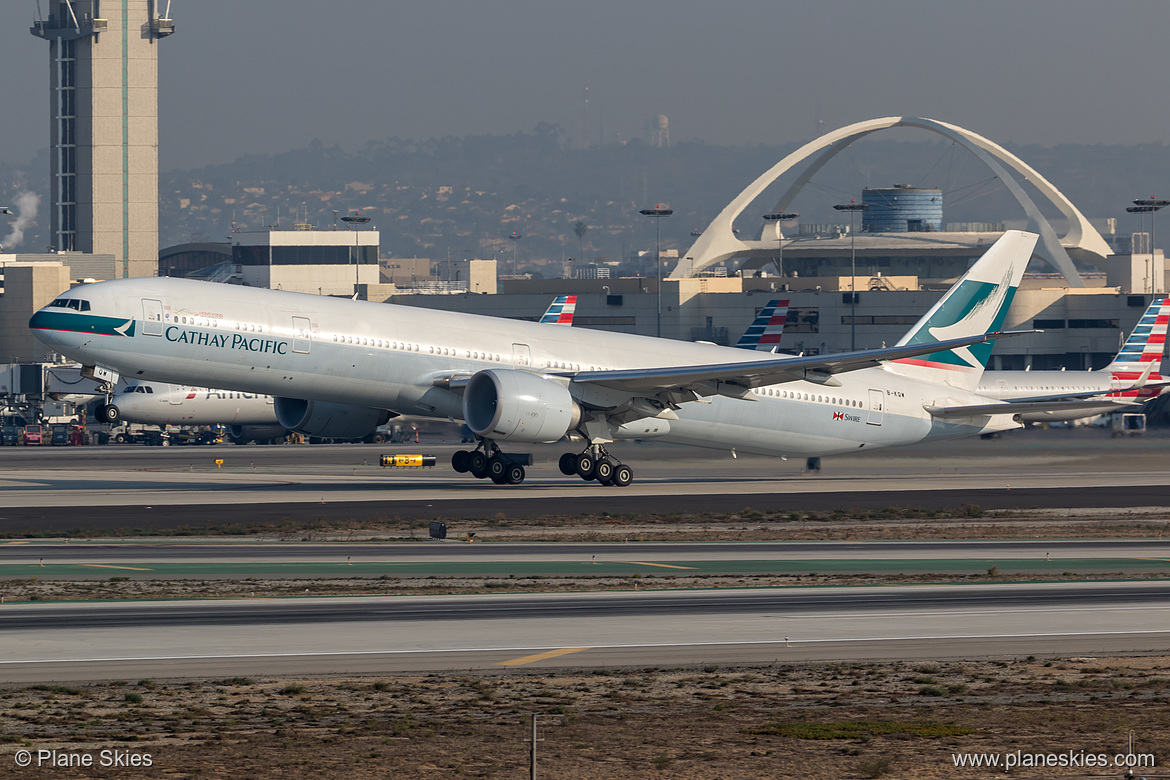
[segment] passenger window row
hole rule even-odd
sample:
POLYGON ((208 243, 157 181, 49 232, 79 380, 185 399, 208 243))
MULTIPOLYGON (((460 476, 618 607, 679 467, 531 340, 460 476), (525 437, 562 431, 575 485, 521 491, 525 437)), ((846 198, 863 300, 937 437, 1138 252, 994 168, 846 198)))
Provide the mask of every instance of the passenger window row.
POLYGON ((862 401, 835 396, 827 396, 787 390, 778 390, 774 388, 761 388, 760 391, 766 396, 815 402, 855 408, 863 408, 862 401))

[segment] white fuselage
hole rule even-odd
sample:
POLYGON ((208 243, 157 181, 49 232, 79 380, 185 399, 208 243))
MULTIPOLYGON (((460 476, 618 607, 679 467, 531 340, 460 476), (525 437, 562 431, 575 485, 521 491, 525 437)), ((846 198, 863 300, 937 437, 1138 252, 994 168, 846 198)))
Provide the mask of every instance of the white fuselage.
MULTIPOLYGON (((1119 378, 1109 369, 1095 371, 985 371, 976 392, 989 398, 1004 401, 1071 393, 1089 393, 1108 394, 1133 384, 1133 377, 1119 378)), ((1145 388, 1101 399, 1099 406, 1074 410, 1024 412, 1020 415, 1022 420, 1029 422, 1066 421, 1098 415, 1126 408, 1132 409, 1132 404, 1147 401, 1161 393, 1159 388, 1145 388)))
MULTIPOLYGON (((401 414, 463 419, 462 393, 443 385, 444 380, 488 368, 529 370, 565 384, 570 372, 776 360, 776 356, 732 348, 446 312, 261 289, 162 278, 110 281, 76 289, 69 294, 90 301, 86 312, 54 311, 34 329, 38 338, 75 360, 116 370, 126 379, 209 385, 252 393, 387 409, 401 414)), ((825 455, 1015 428, 1009 414, 944 420, 932 418, 923 408, 987 401, 968 391, 895 373, 882 366, 837 375, 838 387, 797 380, 755 390, 758 401, 719 396, 682 404, 676 420, 646 419, 627 425, 624 433, 696 446, 783 456, 825 455)))
POLYGON ((134 382, 110 400, 110 404, 117 407, 119 419, 132 423, 163 425, 277 425, 272 396, 233 390, 227 390, 172 384, 161 382, 134 382))

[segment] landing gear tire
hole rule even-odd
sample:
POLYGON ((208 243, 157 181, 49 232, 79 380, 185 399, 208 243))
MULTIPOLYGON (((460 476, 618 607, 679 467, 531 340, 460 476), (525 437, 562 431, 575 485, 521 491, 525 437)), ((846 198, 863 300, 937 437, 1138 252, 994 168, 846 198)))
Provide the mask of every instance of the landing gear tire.
POLYGON ((486 454, 481 451, 477 450, 470 453, 468 459, 468 470, 474 476, 481 479, 488 476, 488 458, 486 454))
POLYGON ((611 481, 614 486, 621 487, 627 487, 633 480, 633 473, 631 468, 625 464, 618 464, 613 472, 613 476, 611 481))
POLYGON ((488 460, 487 467, 487 475, 497 484, 505 484, 507 480, 507 470, 509 463, 499 456, 494 456, 488 460))
POLYGON ((568 476, 576 475, 576 464, 577 456, 573 453, 569 452, 561 455, 559 461, 559 468, 562 474, 568 476))
POLYGON ((470 453, 465 450, 458 450, 452 454, 451 463, 453 470, 458 473, 467 473, 470 469, 469 465, 470 453))
POLYGON ((594 470, 594 477, 600 484, 607 485, 611 483, 614 472, 615 464, 608 458, 600 458, 596 463, 594 470))
POLYGON ((99 407, 96 411, 96 416, 100 422, 112 424, 118 421, 120 417, 120 411, 116 405, 108 404, 99 407))
POLYGON ((519 464, 512 464, 507 468, 506 475, 506 484, 515 485, 521 484, 524 480, 526 475, 524 467, 519 464))
POLYGON ((583 479, 587 481, 594 479, 597 461, 590 453, 586 452, 577 456, 575 462, 575 473, 583 479))

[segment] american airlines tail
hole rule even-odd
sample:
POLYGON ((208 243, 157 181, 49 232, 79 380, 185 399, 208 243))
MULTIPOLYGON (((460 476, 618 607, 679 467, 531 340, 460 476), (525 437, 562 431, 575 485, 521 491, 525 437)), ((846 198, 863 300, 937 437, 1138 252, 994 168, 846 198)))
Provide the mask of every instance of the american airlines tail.
POLYGON ((1109 372, 1114 380, 1119 380, 1124 386, 1140 378, 1151 364, 1155 364, 1147 380, 1155 385, 1111 394, 1110 397, 1154 398, 1163 390, 1159 384, 1163 381, 1160 369, 1170 317, 1170 298, 1159 296, 1154 298, 1115 358, 1103 371, 1109 372))
MULTIPOLYGON (((990 333, 1000 331, 1037 239, 1037 235, 1018 231, 1007 231, 936 305, 897 343, 898 347, 946 340, 965 333, 990 333)), ((896 359, 885 364, 888 371, 934 383, 974 392, 989 358, 993 345, 990 341, 969 346, 946 350, 918 357, 896 359)))
POLYGON ((772 351, 780 344, 789 306, 789 300, 773 299, 766 304, 736 344, 736 348, 765 351, 772 351))
POLYGON ((559 324, 567 326, 572 326, 577 299, 576 295, 557 296, 538 322, 549 324, 559 324))

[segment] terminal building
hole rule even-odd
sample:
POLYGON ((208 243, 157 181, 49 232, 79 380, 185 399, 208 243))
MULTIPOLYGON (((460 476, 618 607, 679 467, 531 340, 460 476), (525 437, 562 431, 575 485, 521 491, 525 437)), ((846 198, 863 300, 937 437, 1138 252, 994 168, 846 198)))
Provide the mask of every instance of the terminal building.
POLYGON ((1017 202, 1023 215, 1010 225, 1040 235, 1033 262, 1012 305, 1006 327, 1043 331, 998 342, 990 366, 1000 370, 1099 368, 1109 362, 1154 296, 1166 292, 1165 258, 1144 232, 1110 243, 1050 181, 999 145, 954 125, 917 117, 884 117, 841 128, 806 144, 757 178, 699 234, 666 279, 646 278, 504 281, 497 301, 470 296, 424 301, 396 295, 393 302, 530 318, 555 294, 577 294, 576 325, 732 345, 766 302, 774 298, 789 300, 788 319, 780 350, 810 354, 892 346, 1001 235, 1007 224, 946 224, 942 190, 904 185, 866 189, 841 211, 861 212, 861 219, 842 224, 797 224, 791 205, 812 176, 853 140, 894 127, 916 127, 942 135, 969 152, 999 180, 1017 202), (749 206, 790 169, 798 176, 764 217, 755 239, 741 239, 735 224, 749 206), (1062 215, 1054 226, 1033 200, 1045 200, 1062 215))

